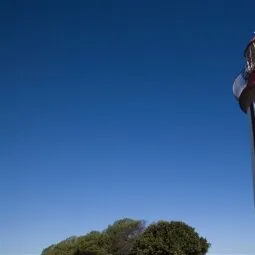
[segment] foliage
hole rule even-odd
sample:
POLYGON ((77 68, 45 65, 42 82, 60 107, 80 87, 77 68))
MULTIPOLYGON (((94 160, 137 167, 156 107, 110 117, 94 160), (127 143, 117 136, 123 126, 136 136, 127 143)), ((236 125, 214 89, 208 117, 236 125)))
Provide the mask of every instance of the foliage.
POLYGON ((207 240, 199 236, 195 229, 189 226, 183 222, 177 221, 168 222, 166 221, 160 221, 151 225, 146 229, 142 235, 135 243, 132 251, 132 255, 156 255, 160 254, 177 255, 201 255, 206 254, 209 248, 210 244, 208 244, 207 240))
POLYGON ((212 244, 208 243, 207 239, 206 239, 202 237, 200 237, 201 252, 202 255, 206 254, 208 251, 211 245, 212 244))
POLYGON ((130 254, 133 245, 137 238, 138 238, 145 228, 145 222, 143 221, 139 221, 127 218, 126 218, 116 221, 115 221, 113 225, 109 225, 107 229, 103 232, 107 236, 108 242, 108 250, 110 254, 119 255, 125 255, 130 254))
POLYGON ((144 221, 125 218, 115 222, 107 227, 103 232, 93 231, 85 235, 77 237, 74 236, 66 239, 56 244, 50 246, 42 251, 41 255, 155 255, 159 254, 174 255, 202 255, 206 254, 210 246, 210 245, 205 238, 199 236, 195 229, 182 222, 172 221, 173 222, 162 221, 152 224, 146 228, 144 221))
POLYGON ((62 241, 43 250, 41 254, 44 255, 64 255, 62 254, 69 255, 74 255, 74 254, 77 249, 77 237, 70 237, 62 241))
POLYGON ((91 255, 106 255, 108 254, 107 247, 107 240, 105 235, 104 234, 97 231, 93 231, 84 236, 79 237, 77 240, 77 248, 78 248, 80 253, 82 254, 91 255))
POLYGON ((42 255, 49 255, 53 254, 53 252, 55 245, 50 245, 50 246, 44 249, 43 250, 41 254, 42 255))

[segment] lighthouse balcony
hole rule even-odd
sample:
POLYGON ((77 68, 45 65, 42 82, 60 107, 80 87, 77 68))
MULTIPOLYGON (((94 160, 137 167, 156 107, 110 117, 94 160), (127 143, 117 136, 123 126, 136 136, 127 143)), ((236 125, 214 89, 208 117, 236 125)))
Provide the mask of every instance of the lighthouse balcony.
POLYGON ((241 71, 234 81, 233 86, 233 93, 237 100, 238 100, 243 90, 244 90, 247 85, 247 81, 246 76, 247 74, 246 69, 245 69, 241 71))

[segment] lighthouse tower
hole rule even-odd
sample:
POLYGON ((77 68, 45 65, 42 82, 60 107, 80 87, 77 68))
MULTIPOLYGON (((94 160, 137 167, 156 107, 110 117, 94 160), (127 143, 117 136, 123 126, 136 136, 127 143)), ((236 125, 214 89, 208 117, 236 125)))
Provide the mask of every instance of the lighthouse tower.
POLYGON ((249 122, 250 128, 251 150, 252 158, 252 167, 253 185, 253 189, 254 205, 255 203, 255 35, 247 45, 244 51, 245 64, 243 69, 239 75, 236 78, 233 84, 233 93, 235 97, 239 103, 241 110, 248 115, 249 122))

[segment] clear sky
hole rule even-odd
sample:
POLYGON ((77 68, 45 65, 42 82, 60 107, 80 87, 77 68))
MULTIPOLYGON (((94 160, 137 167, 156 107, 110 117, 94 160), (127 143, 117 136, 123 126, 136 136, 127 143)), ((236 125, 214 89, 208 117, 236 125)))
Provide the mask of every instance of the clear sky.
POLYGON ((160 219, 169 220, 182 220, 193 226, 212 243, 211 253, 255 253, 255 210, 253 205, 248 120, 246 115, 242 113, 232 94, 232 82, 244 64, 243 51, 255 28, 254 1, 199 1, 144 1, 96 1, 13 1, 0 1, 0 117, 0 255, 39 254, 44 247, 70 236, 83 234, 91 230, 101 230, 116 219, 127 217, 152 221, 160 219))

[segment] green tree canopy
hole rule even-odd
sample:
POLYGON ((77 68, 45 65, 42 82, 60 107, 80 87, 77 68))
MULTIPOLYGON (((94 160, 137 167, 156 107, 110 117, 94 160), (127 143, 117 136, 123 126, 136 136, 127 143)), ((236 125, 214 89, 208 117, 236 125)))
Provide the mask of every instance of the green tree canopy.
POLYGON ((208 250, 210 245, 207 240, 199 236, 195 229, 189 226, 183 222, 177 221, 173 221, 169 222, 165 221, 160 221, 150 225, 144 232, 141 236, 135 243, 132 250, 132 255, 156 255, 160 254, 177 255, 201 255, 205 254, 208 250))
POLYGON ((108 254, 108 250, 107 248, 108 244, 107 241, 108 241, 105 234, 98 231, 93 231, 84 236, 79 237, 77 240, 76 245, 79 250, 80 253, 86 255, 106 255, 108 254))
POLYGON ((77 249, 77 237, 73 236, 72 236, 54 245, 52 245, 47 248, 43 250, 41 254, 44 255, 73 255, 74 253, 77 249))
POLYGON ((115 222, 107 227, 103 232, 93 231, 85 235, 77 237, 75 236, 68 238, 56 244, 50 246, 42 251, 41 255, 155 255, 159 254, 170 255, 202 255, 206 254, 210 246, 210 245, 205 238, 199 236, 195 229, 182 222, 174 221, 169 222, 165 221, 160 221, 156 223, 152 224, 145 228, 145 222, 140 220, 136 220, 125 218, 115 222))
POLYGON ((145 223, 144 221, 129 219, 130 218, 125 218, 120 220, 116 221, 111 225, 109 225, 107 229, 103 232, 107 237, 108 241, 108 250, 110 254, 119 255, 126 255, 130 254, 133 245, 137 238, 138 238, 145 228, 145 223))

